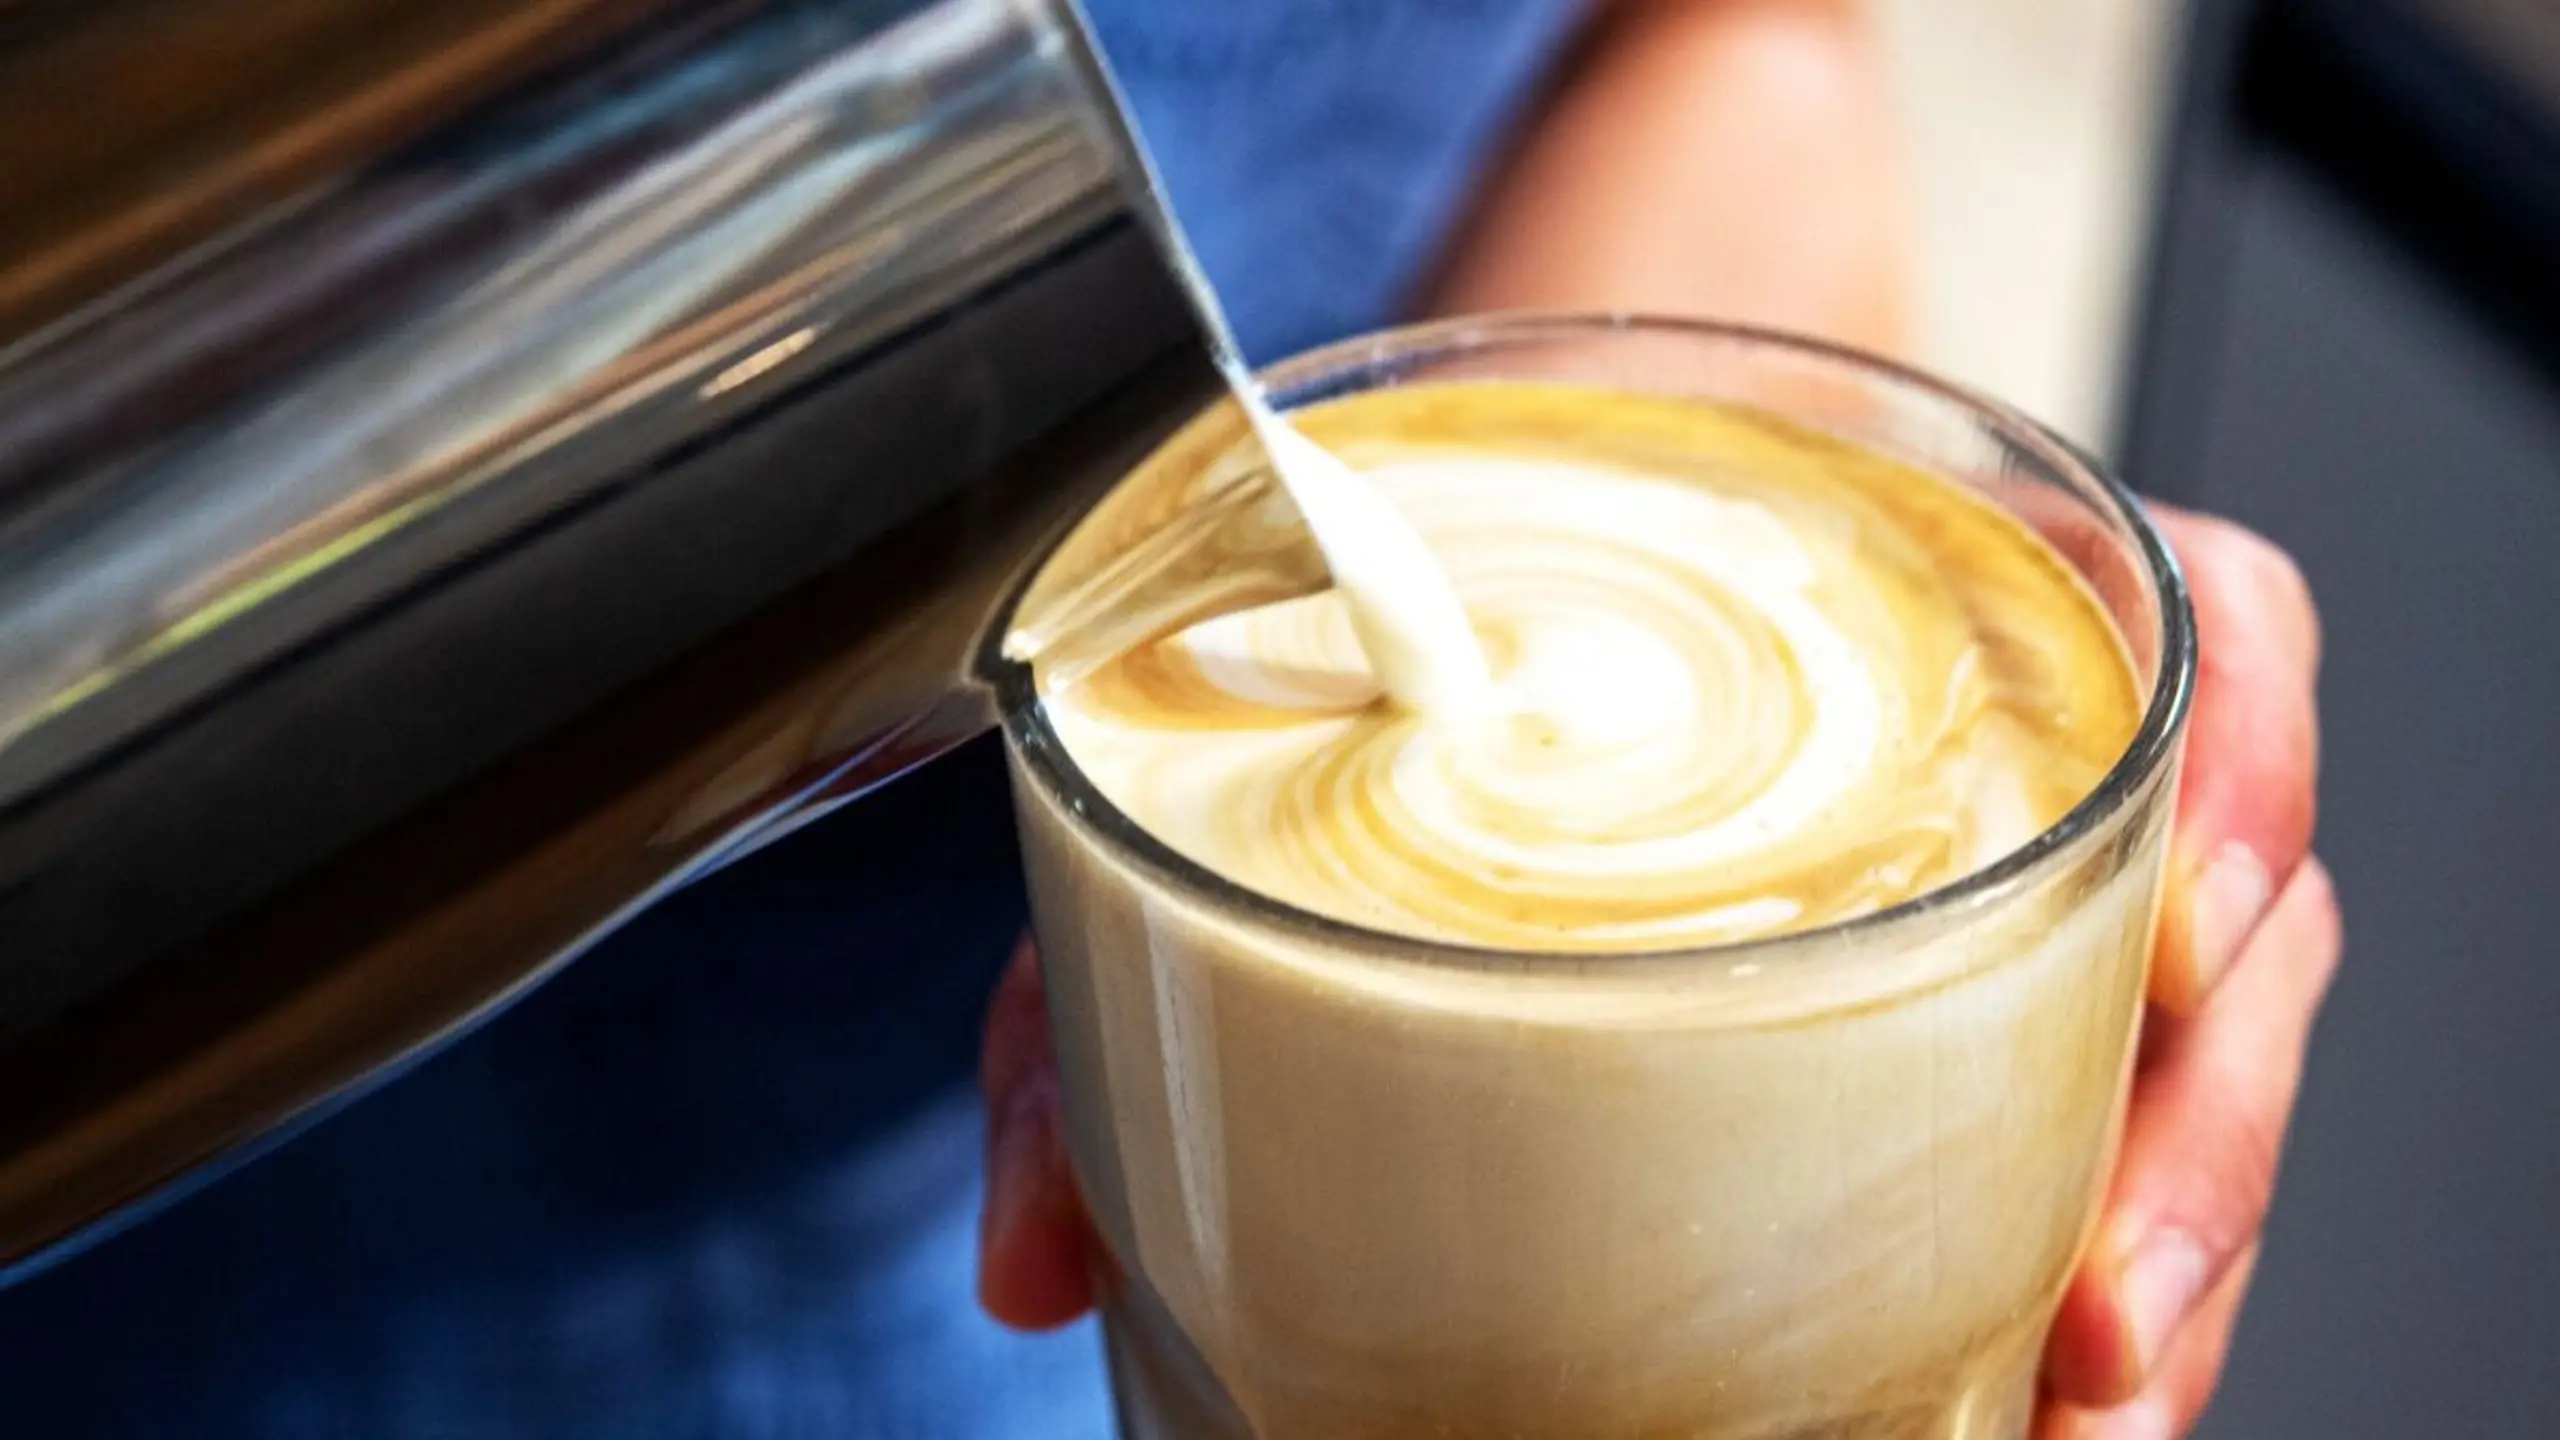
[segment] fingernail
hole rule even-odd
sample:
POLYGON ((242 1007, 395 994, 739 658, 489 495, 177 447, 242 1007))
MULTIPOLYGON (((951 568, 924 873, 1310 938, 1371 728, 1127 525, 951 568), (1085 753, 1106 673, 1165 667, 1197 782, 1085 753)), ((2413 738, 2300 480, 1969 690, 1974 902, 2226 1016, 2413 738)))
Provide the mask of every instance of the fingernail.
POLYGON ((2108 1412, 2091 1428, 2080 1433, 2090 1440, 2173 1440, 2176 1430, 2174 1418, 2164 1406, 2154 1400, 2145 1398, 2108 1412))
POLYGON ((2188 909, 2188 950, 2199 995, 2210 992, 2229 969, 2273 900, 2273 887, 2267 868, 2250 849, 2237 842, 2227 842, 2215 851, 2195 883, 2188 909))
POLYGON ((2203 1293, 2209 1269, 2203 1250, 2184 1234, 2167 1230, 2146 1240, 2124 1272, 2119 1295, 2147 1383, 2176 1328, 2203 1293))

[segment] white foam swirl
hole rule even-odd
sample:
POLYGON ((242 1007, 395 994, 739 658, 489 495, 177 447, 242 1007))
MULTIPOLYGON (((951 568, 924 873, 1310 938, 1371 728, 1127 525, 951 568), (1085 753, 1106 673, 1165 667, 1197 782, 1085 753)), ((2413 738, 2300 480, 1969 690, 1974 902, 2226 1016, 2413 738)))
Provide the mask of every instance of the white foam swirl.
POLYGON ((1374 449, 1358 461, 1439 554, 1492 663, 1498 701, 1487 714, 1431 722, 1380 707, 1338 596, 1322 595, 1223 618, 1133 653, 1047 702, 1066 749, 1109 798, 1178 851, 1258 891, 1353 922, 1482 945, 1611 948, 1725 940, 1844 917, 1941 885, 2026 841, 2095 777, 2042 735, 2060 704, 2038 677, 2123 665, 2104 617, 2028 533, 1943 484, 1911 475, 1899 499, 1771 481, 1746 471, 1658 473, 1614 460, 1408 444, 1374 449), (2006 644, 2024 633, 2049 665, 1987 666, 1983 641, 1993 620, 2006 644), (1996 564, 1968 550, 2007 546, 1996 564))

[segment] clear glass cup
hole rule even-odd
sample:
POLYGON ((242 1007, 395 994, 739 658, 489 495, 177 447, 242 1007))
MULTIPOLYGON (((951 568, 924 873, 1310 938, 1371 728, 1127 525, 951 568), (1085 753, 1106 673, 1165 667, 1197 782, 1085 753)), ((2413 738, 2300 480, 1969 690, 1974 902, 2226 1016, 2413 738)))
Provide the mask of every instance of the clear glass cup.
POLYGON ((1359 929, 1251 894, 1172 852, 1111 805, 1064 754, 1020 666, 1007 675, 1007 735, 1077 1174, 1100 1232, 1104 1324, 1124 1431, 1137 1439, 1408 1437, 2013 1440, 2026 1434, 2041 1343, 2102 1191, 2120 1132, 2194 662, 2191 619, 2175 562, 2130 495, 2033 422, 1910 371, 1818 344, 1723 327, 1608 318, 1519 317, 1449 323, 1345 343, 1279 366, 1268 379, 1284 407, 1375 387, 1449 379, 1540 378, 1757 408, 1865 445, 1972 487, 2053 540, 2111 612, 2149 696, 2137 736, 2097 790, 2019 852, 1911 903, 1833 927, 1711 949, 1600 957, 1472 950, 1359 929))

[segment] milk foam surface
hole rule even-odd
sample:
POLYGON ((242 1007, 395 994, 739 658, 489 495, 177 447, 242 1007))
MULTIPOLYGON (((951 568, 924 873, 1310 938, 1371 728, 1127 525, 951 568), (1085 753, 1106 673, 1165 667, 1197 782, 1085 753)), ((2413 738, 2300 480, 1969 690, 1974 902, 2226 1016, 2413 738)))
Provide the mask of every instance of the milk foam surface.
POLYGON ((2095 787, 2138 723, 2136 680, 2111 623, 2061 559, 2018 523, 1955 486, 1861 449, 1743 412, 1545 385, 1487 383, 1371 393, 1304 413, 1299 423, 1385 491, 1446 566, 1491 665, 1496 699, 1481 713, 1421 717, 1383 704, 1338 592, 1220 617, 1146 645, 1044 697, 1066 752, 1116 806, 1182 855, 1250 889, 1330 917, 1386 931, 1496 948, 1610 950, 1713 944, 1833 922, 1899 903, 1992 863, 2051 824, 2095 787))

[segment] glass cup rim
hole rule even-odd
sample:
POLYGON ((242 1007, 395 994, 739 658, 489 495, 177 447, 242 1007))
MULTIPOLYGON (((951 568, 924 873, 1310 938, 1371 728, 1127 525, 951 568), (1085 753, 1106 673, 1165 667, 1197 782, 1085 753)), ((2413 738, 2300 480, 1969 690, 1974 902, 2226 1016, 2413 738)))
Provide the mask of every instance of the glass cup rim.
MULTIPOLYGON (((1024 770, 1120 863, 1194 905, 1372 961, 1511 971, 1606 962, 1610 973, 1669 964, 1776 963, 1983 907, 2032 885, 2116 819, 2176 757, 2195 691, 2196 637, 2190 596, 2181 564, 2132 491, 2078 446, 2016 409, 1907 365, 1836 343, 1753 325, 1618 312, 1513 311, 1391 327, 1302 352, 1259 372, 1274 407, 1285 410, 1362 389, 1357 380, 1388 366, 1496 352, 1542 341, 1640 336, 1716 343, 1789 354, 1959 407, 2061 473, 2088 481, 2120 537, 2131 540, 2154 589, 2159 612, 2158 664, 2136 733, 2096 786, 2061 817, 1997 861, 1892 906, 1806 929, 1701 945, 1605 952, 1468 945, 1379 929, 1316 913, 1242 886, 1163 843, 1105 796, 1067 752, 1039 703, 1030 665, 1006 661, 998 675, 1006 741, 1024 770)), ((1047 554, 1029 569, 1036 578, 1047 554)))

